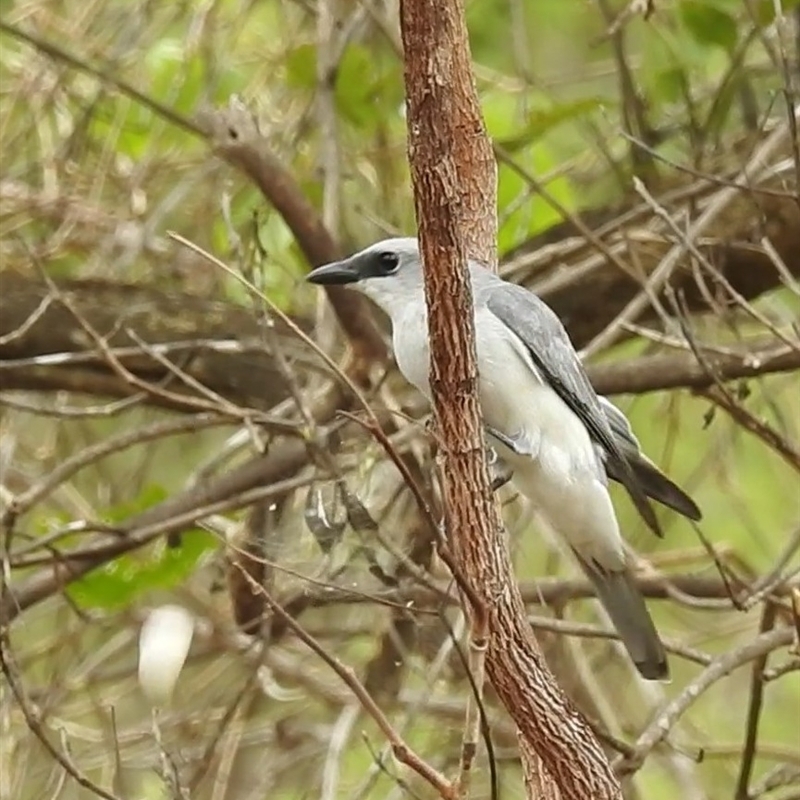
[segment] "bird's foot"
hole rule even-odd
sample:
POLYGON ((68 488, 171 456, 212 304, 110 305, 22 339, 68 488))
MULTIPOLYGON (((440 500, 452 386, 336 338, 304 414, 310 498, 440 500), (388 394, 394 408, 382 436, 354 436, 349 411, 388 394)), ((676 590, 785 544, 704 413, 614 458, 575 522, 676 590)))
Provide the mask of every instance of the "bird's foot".
POLYGON ((491 448, 487 448, 487 463, 489 470, 490 483, 492 491, 495 492, 508 483, 513 478, 513 470, 500 458, 495 450, 491 448))
POLYGON ((487 425, 485 426, 487 433, 498 441, 514 453, 521 456, 530 455, 530 449, 524 437, 520 436, 511 437, 487 425))

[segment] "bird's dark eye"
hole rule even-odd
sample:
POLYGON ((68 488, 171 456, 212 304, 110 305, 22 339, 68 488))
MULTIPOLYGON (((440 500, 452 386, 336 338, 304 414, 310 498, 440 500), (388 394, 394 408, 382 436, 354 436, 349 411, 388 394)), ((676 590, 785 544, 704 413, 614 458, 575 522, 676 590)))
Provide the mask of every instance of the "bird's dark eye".
POLYGON ((390 275, 396 272, 399 266, 399 257, 397 253, 389 251, 386 251, 379 254, 377 261, 378 271, 380 275, 390 275))

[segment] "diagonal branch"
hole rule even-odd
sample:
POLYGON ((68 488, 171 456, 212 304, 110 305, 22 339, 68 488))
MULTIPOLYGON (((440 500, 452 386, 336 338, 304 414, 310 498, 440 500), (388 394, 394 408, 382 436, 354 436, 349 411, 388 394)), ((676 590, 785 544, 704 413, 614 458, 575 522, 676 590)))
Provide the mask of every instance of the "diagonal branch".
MULTIPOLYGON (((342 255, 339 246, 315 209, 301 191, 293 175, 269 150, 265 139, 260 133, 253 117, 242 104, 232 99, 228 108, 203 118, 216 153, 248 176, 280 214, 293 233, 308 262, 312 267, 336 260, 342 255)), ((365 298, 337 286, 327 286, 326 291, 340 324, 350 339, 357 353, 365 359, 384 358, 386 351, 365 298)))
POLYGON ((666 738, 683 714, 696 702, 697 698, 717 682, 739 667, 751 661, 766 657, 772 652, 793 642, 795 634, 791 626, 783 626, 762 633, 756 638, 741 646, 718 657, 692 681, 672 700, 667 704, 639 737, 631 754, 616 760, 615 767, 621 775, 631 774, 641 768, 647 755, 666 738))
MULTIPOLYGON (((173 125, 210 142, 217 154, 248 177, 282 216, 293 233, 311 266, 316 266, 336 259, 340 254, 338 246, 317 212, 305 196, 294 177, 270 151, 252 116, 239 101, 233 98, 227 110, 199 115, 196 119, 186 117, 141 92, 133 86, 103 69, 84 60, 66 49, 0 19, 0 31, 26 43, 53 59, 95 77, 118 90, 173 125)), ((346 293, 339 287, 328 287, 327 292, 340 323, 360 355, 373 358, 385 356, 385 350, 365 301, 346 293)))

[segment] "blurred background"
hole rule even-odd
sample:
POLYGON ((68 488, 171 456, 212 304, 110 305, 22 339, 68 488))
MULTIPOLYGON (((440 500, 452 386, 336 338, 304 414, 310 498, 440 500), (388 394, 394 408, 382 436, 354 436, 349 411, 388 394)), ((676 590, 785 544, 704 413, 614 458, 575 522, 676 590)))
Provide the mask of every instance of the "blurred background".
MULTIPOLYGON (((394 761, 382 735, 335 672, 265 607, 261 584, 322 646, 354 670, 396 728, 424 758, 450 775, 457 769, 466 697, 464 621, 426 525, 398 473, 369 432, 333 412, 360 407, 313 347, 281 318, 279 310, 355 377, 427 496, 436 497, 423 405, 375 348, 345 337, 325 296, 302 280, 309 267, 390 235, 414 233, 414 213, 406 157, 403 77, 397 5, 383 0, 191 0, 169 3, 128 0, 3 0, 0 7, 0 423, 3 680, 0 684, 0 798, 95 798, 97 785, 116 798, 427 798, 431 791, 394 761), (195 619, 194 641, 173 695, 156 716, 137 679, 138 636, 149 611, 167 602, 184 606, 195 619)), ((628 4, 614 0, 467 0, 467 14, 479 97, 498 161, 499 250, 502 274, 538 291, 562 317, 596 384, 628 415, 646 453, 697 500, 705 515, 698 527, 659 509, 666 536, 655 540, 620 493, 614 496, 656 622, 672 654, 670 685, 639 682, 571 560, 532 524, 529 510, 508 486, 500 491, 517 575, 548 663, 620 764, 630 800, 800 798, 800 662, 790 629, 798 623, 800 419, 800 219, 797 123, 800 10, 797 0, 678 0, 628 4), (637 750, 641 738, 677 698, 680 708, 655 747, 637 750)), ((513 726, 489 689, 486 700, 503 798, 524 797, 513 726)), ((472 796, 490 797, 486 749, 481 747, 472 796)), ((344 327, 371 310, 336 306, 344 327)))

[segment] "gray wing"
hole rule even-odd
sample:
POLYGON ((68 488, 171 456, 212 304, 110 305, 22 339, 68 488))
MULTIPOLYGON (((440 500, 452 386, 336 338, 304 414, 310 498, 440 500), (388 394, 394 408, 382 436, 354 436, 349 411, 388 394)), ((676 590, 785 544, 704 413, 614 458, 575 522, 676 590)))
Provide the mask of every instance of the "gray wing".
MULTIPOLYGON (((682 489, 657 468, 655 464, 642 452, 641 447, 625 415, 605 397, 597 396, 609 425, 643 489, 647 496, 671 508, 684 516, 696 521, 701 519, 702 515, 698 506, 682 489)), ((622 482, 622 473, 616 463, 603 452, 603 459, 608 477, 618 482, 622 482)))
POLYGON ((490 311, 518 336, 527 348, 535 365, 549 385, 584 424, 591 437, 605 452, 608 462, 616 467, 619 478, 645 522, 659 536, 663 535, 656 516, 634 471, 616 437, 607 417, 564 328, 557 316, 540 298, 522 287, 499 280, 481 288, 479 292, 490 311))
POLYGON ((605 397, 598 395, 598 400, 605 416, 612 431, 618 439, 626 447, 641 453, 641 447, 638 439, 635 435, 629 421, 623 412, 605 397))

